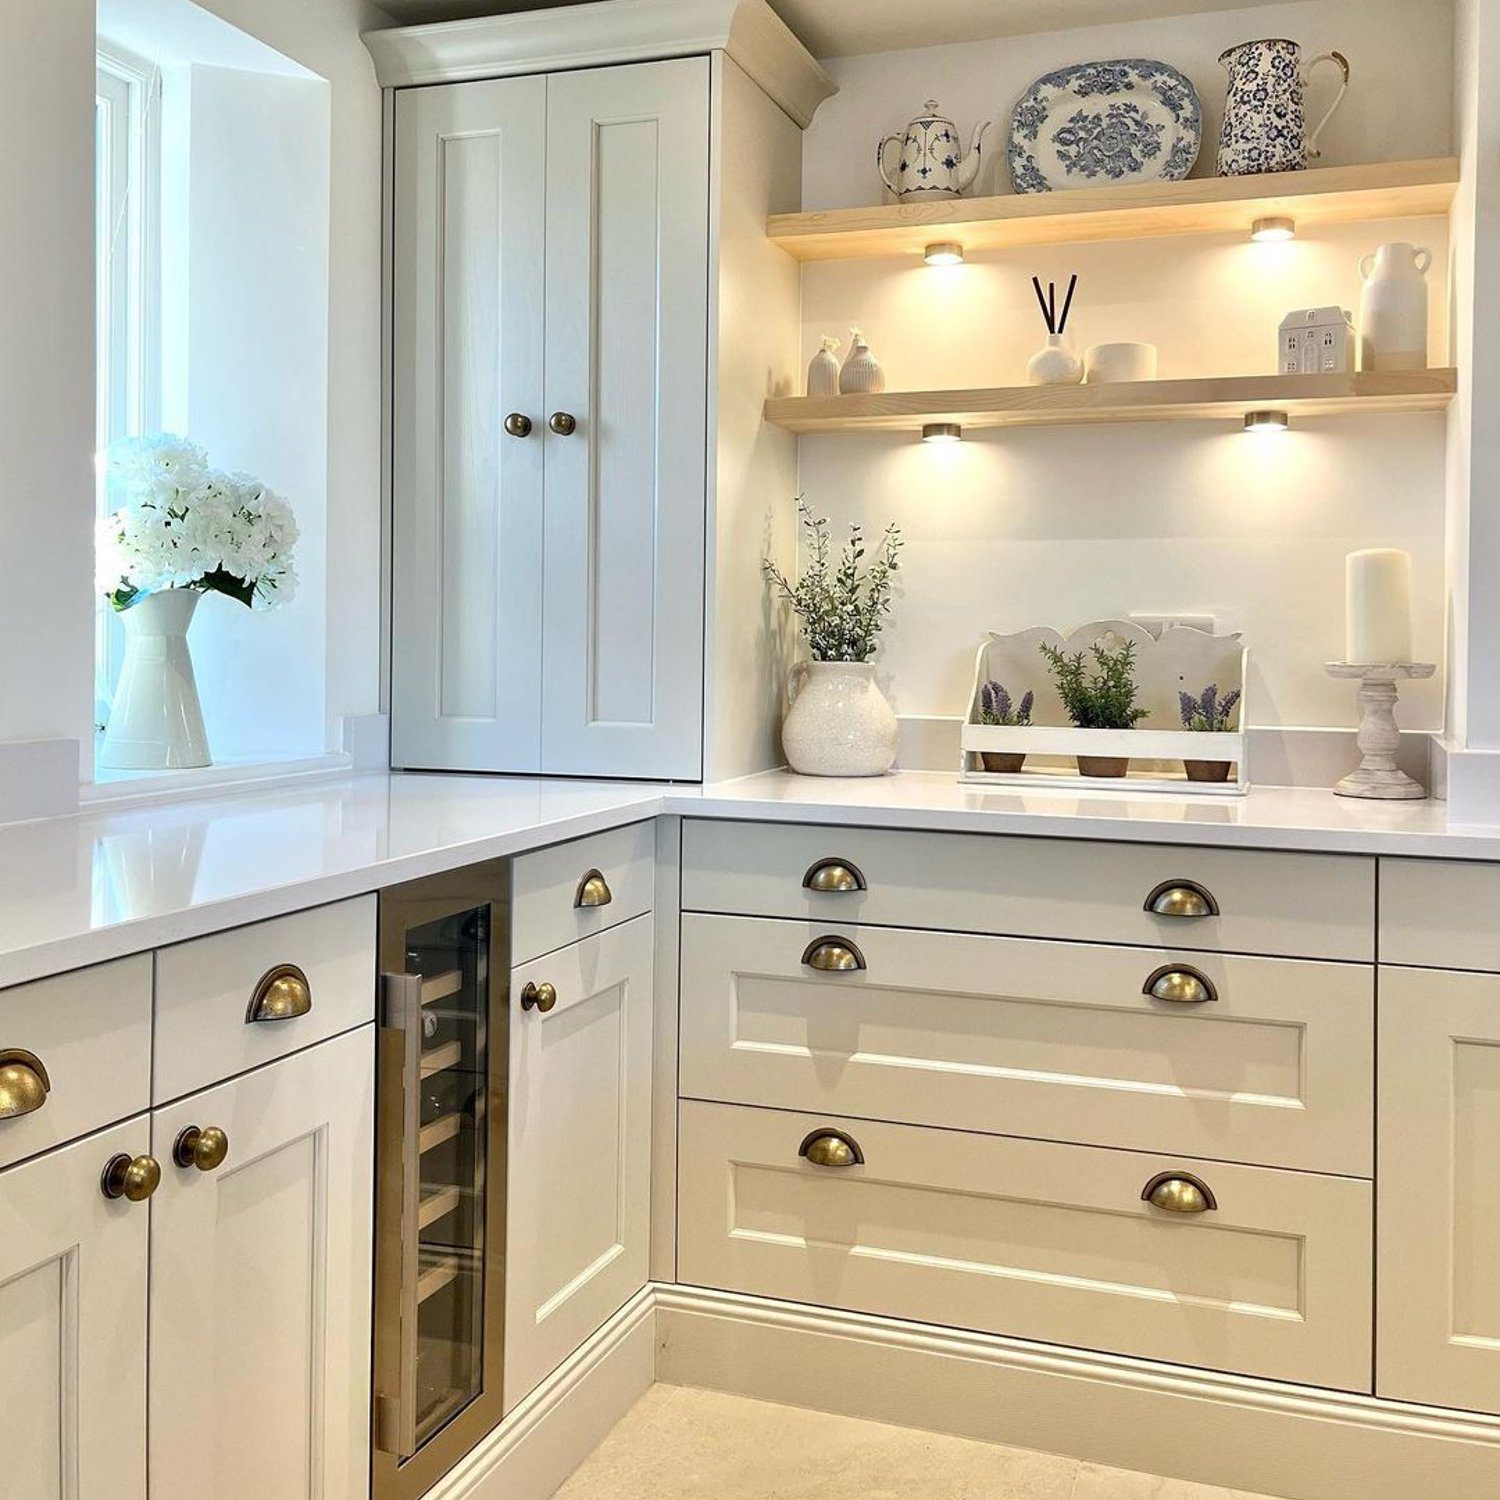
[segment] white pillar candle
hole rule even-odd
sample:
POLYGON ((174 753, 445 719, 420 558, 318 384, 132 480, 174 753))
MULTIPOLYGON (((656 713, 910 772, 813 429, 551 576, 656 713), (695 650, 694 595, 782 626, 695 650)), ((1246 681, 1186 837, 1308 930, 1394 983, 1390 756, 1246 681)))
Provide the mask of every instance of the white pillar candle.
POLYGON ((1350 664, 1367 665, 1406 663, 1411 661, 1410 554, 1397 549, 1368 549, 1349 553, 1346 562, 1346 659, 1350 664))

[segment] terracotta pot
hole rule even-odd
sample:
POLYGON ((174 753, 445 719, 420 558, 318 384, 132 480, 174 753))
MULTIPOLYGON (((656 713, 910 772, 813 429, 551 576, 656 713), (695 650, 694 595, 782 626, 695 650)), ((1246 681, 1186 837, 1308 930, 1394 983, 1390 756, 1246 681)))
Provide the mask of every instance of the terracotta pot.
POLYGON ((1077 755, 1076 760, 1080 774, 1088 777, 1117 778, 1126 776, 1129 765, 1129 757, 1077 755))
POLYGON ((1229 778, 1232 763, 1227 761, 1214 761, 1186 759, 1182 762, 1189 781, 1204 782, 1226 782, 1229 778))
POLYGON ((980 752, 984 771, 994 773, 1015 773, 1022 770, 1026 757, 1025 753, 999 752, 980 752))

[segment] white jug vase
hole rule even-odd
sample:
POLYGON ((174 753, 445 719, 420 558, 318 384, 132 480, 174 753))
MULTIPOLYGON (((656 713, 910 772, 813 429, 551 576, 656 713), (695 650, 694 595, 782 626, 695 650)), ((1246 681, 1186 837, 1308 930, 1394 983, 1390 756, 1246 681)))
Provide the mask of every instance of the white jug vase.
POLYGON ((1363 280, 1360 302, 1361 369, 1387 371, 1419 370, 1427 367, 1428 292, 1425 274, 1431 263, 1430 251, 1405 242, 1391 242, 1362 258, 1358 266, 1363 280))
POLYGON ((783 725, 782 744, 790 767, 801 775, 861 777, 884 775, 895 761, 897 722, 892 708, 875 681, 872 663, 834 662, 799 662, 792 667, 788 682, 790 707, 783 725))
POLYGON ((183 769, 209 766, 211 758, 186 634, 201 595, 196 589, 166 589, 128 607, 119 615, 125 638, 125 654, 99 758, 100 766, 112 769, 183 769))

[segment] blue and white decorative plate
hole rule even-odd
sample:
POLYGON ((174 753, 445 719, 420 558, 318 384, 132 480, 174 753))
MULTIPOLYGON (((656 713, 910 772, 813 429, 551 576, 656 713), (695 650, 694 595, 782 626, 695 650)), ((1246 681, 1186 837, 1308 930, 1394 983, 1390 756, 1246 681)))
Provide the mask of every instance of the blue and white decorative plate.
POLYGON ((1202 134, 1202 106, 1191 80, 1165 62, 1141 59, 1118 59, 1071 65, 1038 78, 1014 106, 1008 148, 1011 177, 1016 193, 1186 179, 1198 156, 1202 134))

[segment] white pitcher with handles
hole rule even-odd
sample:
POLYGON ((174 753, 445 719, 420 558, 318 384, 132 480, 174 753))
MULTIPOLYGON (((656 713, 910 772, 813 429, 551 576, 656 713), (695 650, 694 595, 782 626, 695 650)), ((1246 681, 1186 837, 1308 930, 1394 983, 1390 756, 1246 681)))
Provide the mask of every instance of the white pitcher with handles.
POLYGON ((877 167, 886 186, 901 201, 956 199, 974 184, 981 164, 981 142, 991 122, 985 121, 976 128, 967 156, 955 123, 941 112, 937 101, 928 99, 922 112, 906 126, 904 134, 887 136, 877 148, 877 167), (899 147, 899 160, 894 178, 888 169, 887 160, 891 145, 899 147))
POLYGON ((1425 275, 1431 263, 1430 251, 1405 242, 1391 242, 1364 256, 1358 264, 1363 283, 1360 302, 1360 327, 1361 369, 1366 370, 1397 371, 1427 368, 1428 293, 1425 275))
POLYGON ((1228 49, 1218 59, 1229 75, 1216 172, 1222 176, 1301 170, 1318 157, 1317 141, 1347 92, 1350 75, 1348 60, 1338 51, 1326 52, 1303 65, 1300 45, 1293 41, 1277 38, 1244 42, 1228 49), (1323 62, 1336 64, 1341 74, 1340 90, 1311 134, 1306 131, 1305 93, 1308 76, 1323 62))

